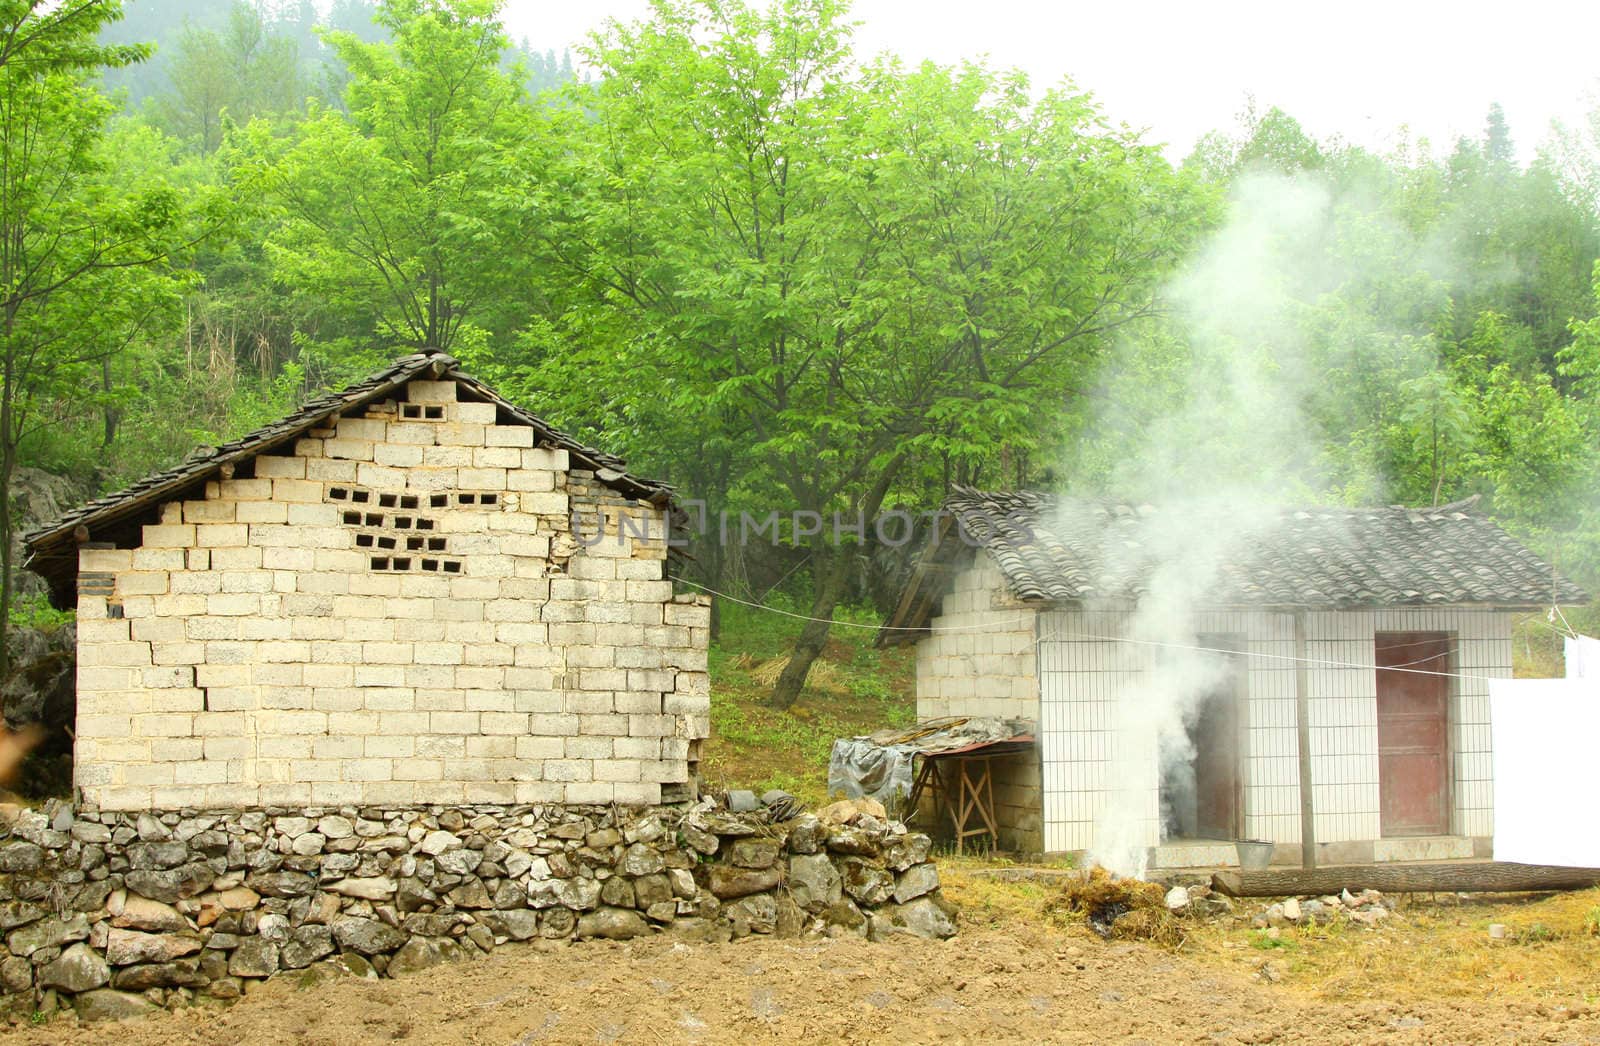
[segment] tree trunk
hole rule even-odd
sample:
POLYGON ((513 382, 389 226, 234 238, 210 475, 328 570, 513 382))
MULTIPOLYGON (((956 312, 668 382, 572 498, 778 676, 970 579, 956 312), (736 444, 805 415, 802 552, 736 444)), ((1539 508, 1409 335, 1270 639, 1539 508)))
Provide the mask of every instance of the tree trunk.
POLYGON ((1346 889, 1355 892, 1370 888, 1386 893, 1431 892, 1511 892, 1585 889, 1600 883, 1600 869, 1517 864, 1498 862, 1330 867, 1311 870, 1292 869, 1232 870, 1213 873, 1212 888, 1231 897, 1266 897, 1337 894, 1346 889))
POLYGON ((810 668, 826 643, 831 626, 831 616, 846 586, 854 557, 845 549, 835 549, 825 571, 819 571, 820 581, 810 612, 810 620, 806 621, 769 698, 769 706, 785 711, 794 704, 802 689, 810 668))
MULTIPOLYGON (((845 590, 856 558, 848 548, 836 547, 825 561, 828 568, 818 571, 819 582, 809 616, 767 703, 777 710, 787 710, 797 700, 811 666, 825 645, 831 626, 831 616, 845 590)), ((905 456, 902 452, 888 462, 861 504, 862 517, 870 527, 905 456)), ((817 556, 825 548, 820 544, 812 548, 817 556)), ((818 540, 828 539, 825 533, 818 540)))

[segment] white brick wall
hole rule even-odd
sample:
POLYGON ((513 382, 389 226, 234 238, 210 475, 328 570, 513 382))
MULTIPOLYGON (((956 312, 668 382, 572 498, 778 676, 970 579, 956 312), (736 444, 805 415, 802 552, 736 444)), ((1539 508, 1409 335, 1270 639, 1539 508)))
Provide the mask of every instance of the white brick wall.
POLYGON ((660 801, 661 784, 687 781, 694 745, 710 729, 706 660, 710 608, 705 597, 675 597, 665 575, 665 514, 614 494, 558 450, 535 448, 529 427, 497 424, 493 404, 456 402, 454 381, 410 383, 405 400, 374 404, 217 483, 161 510, 138 549, 84 549, 79 569, 116 575, 112 597, 80 596, 78 782, 88 800, 108 809, 271 804, 660 801), (572 512, 610 519, 604 542, 589 547, 572 538, 572 512), (642 742, 624 752, 612 747, 614 737, 642 742))

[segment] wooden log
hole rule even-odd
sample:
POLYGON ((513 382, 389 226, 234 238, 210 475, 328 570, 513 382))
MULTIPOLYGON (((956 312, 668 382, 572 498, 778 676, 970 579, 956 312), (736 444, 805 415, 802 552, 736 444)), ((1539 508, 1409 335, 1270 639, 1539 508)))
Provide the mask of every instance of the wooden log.
POLYGON ((1386 893, 1429 892, 1510 892, 1583 889, 1600 884, 1600 869, 1528 865, 1499 862, 1407 864, 1339 866, 1310 869, 1227 870, 1213 873, 1212 888, 1230 897, 1269 897, 1337 894, 1346 889, 1355 892, 1370 888, 1386 893))

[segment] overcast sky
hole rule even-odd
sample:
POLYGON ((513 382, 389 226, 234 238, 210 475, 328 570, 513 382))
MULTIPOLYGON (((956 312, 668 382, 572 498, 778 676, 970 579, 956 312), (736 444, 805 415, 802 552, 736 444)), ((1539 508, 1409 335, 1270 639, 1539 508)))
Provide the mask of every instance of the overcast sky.
MULTIPOLYGON (((1170 156, 1181 159, 1200 135, 1219 126, 1232 127, 1250 94, 1262 109, 1276 104, 1320 138, 1336 135, 1369 147, 1387 150, 1402 139, 1402 124, 1443 152, 1460 134, 1479 135, 1490 102, 1503 105, 1524 161, 1547 136, 1552 119, 1574 120, 1600 104, 1600 2, 1534 0, 1490 5, 1468 0, 1344 0, 1340 2, 1225 0, 1198 2, 1103 0, 1087 3, 1016 0, 856 0, 859 54, 894 51, 908 60, 950 62, 987 55, 995 66, 1023 68, 1038 88, 1068 76, 1098 96, 1113 119, 1150 130, 1150 140, 1167 143, 1170 156)), ((510 34, 542 48, 575 44, 607 18, 637 19, 649 10, 644 0, 508 0, 503 14, 510 34)))

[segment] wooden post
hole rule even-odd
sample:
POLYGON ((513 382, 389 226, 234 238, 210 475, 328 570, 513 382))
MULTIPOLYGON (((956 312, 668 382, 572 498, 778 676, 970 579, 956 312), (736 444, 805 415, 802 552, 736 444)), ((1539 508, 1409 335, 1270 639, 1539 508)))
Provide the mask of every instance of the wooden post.
POLYGON ((1309 694, 1309 680, 1305 612, 1301 610, 1294 613, 1294 632, 1298 758, 1300 802, 1301 864, 1304 869, 1311 870, 1316 869, 1316 842, 1315 838, 1309 694))
POLYGON ((1585 889, 1600 883, 1600 869, 1516 864, 1484 861, 1480 862, 1433 864, 1389 864, 1362 866, 1337 866, 1314 870, 1280 869, 1219 871, 1212 876, 1212 888, 1230 897, 1265 897, 1339 894, 1344 889, 1356 894, 1367 887, 1385 893, 1431 892, 1520 892, 1585 889))

